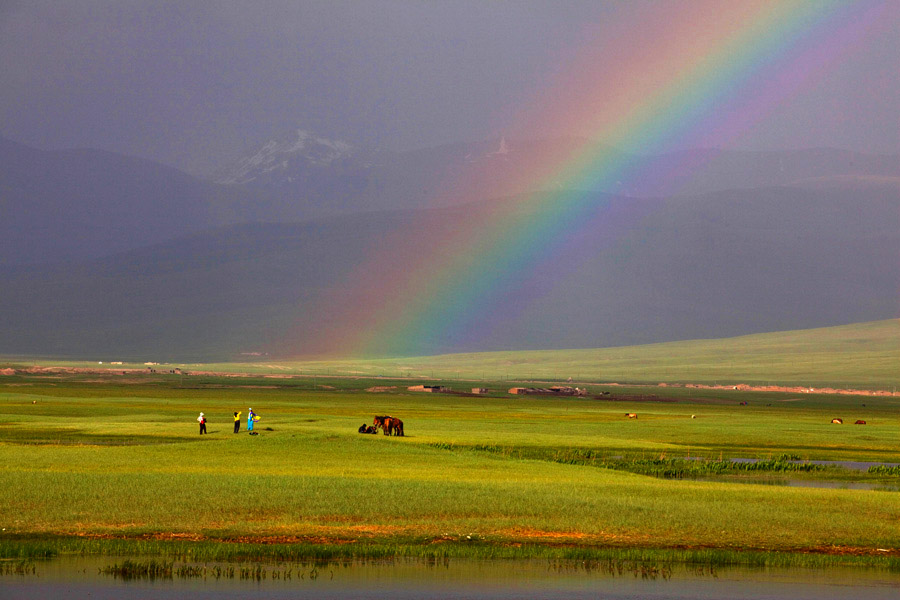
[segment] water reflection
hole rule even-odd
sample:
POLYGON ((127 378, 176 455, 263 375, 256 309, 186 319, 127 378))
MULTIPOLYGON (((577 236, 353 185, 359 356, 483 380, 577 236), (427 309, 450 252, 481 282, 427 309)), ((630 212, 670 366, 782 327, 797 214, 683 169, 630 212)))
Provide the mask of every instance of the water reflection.
MULTIPOLYGON (((861 570, 709 569, 684 566, 650 569, 636 566, 537 561, 477 561, 453 560, 430 565, 418 560, 319 564, 231 565, 237 572, 265 568, 266 576, 244 578, 213 575, 215 568, 229 565, 187 565, 199 570, 184 578, 173 572, 171 576, 128 580, 99 573, 102 568, 123 562, 108 559, 75 558, 37 563, 35 575, 0 575, 0 597, 11 600, 42 598, 61 600, 86 598, 109 599, 177 598, 322 599, 461 599, 474 600, 532 598, 554 600, 590 598, 616 600, 643 598, 666 600, 693 598, 706 600, 719 599, 760 600, 764 599, 825 600, 852 598, 863 600, 896 599, 900 574, 861 570)), ((178 562, 173 569, 185 566, 178 562)))

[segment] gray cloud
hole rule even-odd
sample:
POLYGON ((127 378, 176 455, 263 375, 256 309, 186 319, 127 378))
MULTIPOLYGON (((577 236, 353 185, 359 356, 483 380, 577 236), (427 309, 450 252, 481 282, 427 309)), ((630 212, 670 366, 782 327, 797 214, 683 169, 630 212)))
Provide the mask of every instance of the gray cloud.
MULTIPOLYGON (((519 108, 547 85, 572 56, 586 23, 604 21, 612 4, 592 2, 508 1, 374 1, 156 2, 87 0, 68 2, 36 1, 4 3, 0 14, 0 134, 44 148, 88 146, 156 159, 195 172, 203 172, 289 127, 299 126, 360 144, 402 149, 508 134, 519 108)), ((889 27, 793 104, 747 136, 745 145, 760 148, 829 146, 876 152, 896 152, 900 89, 896 67, 900 46, 889 27)), ((585 135, 591 132, 547 132, 534 122, 528 130, 511 133, 532 136, 563 133, 585 135)))

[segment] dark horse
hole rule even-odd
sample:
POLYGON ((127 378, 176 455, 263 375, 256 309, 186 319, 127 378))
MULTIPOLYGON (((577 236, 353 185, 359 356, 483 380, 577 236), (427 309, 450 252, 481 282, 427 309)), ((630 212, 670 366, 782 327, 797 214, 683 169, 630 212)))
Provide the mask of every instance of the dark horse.
POLYGON ((376 428, 381 427, 385 435, 391 435, 404 436, 403 422, 400 419, 389 416, 375 416, 374 419, 373 424, 376 428))

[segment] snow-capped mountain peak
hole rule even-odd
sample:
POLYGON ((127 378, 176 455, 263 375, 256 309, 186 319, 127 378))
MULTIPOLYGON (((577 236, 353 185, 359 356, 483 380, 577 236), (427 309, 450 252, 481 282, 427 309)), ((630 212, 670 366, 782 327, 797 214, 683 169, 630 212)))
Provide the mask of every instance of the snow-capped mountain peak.
POLYGON ((282 172, 286 173, 291 169, 300 166, 327 167, 336 161, 354 155, 355 147, 344 141, 327 139, 302 129, 298 129, 292 134, 283 138, 269 140, 253 154, 242 159, 216 177, 216 182, 224 184, 241 184, 277 176, 282 172))

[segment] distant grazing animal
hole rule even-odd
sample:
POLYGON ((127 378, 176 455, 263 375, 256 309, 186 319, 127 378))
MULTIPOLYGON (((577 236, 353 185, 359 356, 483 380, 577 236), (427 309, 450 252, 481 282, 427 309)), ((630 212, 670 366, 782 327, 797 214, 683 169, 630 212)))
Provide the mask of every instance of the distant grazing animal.
POLYGON ((404 436, 403 422, 399 419, 391 416, 375 416, 373 424, 376 428, 381 427, 383 431, 384 435, 389 435, 404 436))
POLYGON ((637 418, 637 414, 635 413, 626 413, 626 416, 630 419, 635 419, 637 418))
POLYGON ((866 421, 862 420, 858 420, 854 423, 857 425, 866 425, 866 421))
POLYGON ((833 424, 843 424, 843 420, 839 418, 835 418, 830 422, 833 424))
POLYGON ((691 415, 692 420, 693 419, 696 419, 697 418, 696 415, 691 415))

